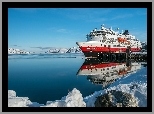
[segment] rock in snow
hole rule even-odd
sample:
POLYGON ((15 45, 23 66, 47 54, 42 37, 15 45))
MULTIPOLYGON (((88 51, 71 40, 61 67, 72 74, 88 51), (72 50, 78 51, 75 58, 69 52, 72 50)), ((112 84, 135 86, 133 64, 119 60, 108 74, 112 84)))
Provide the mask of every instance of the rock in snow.
POLYGON ((107 93, 98 97, 95 102, 95 107, 138 107, 138 103, 134 96, 128 93, 127 93, 120 91, 112 90, 107 93))

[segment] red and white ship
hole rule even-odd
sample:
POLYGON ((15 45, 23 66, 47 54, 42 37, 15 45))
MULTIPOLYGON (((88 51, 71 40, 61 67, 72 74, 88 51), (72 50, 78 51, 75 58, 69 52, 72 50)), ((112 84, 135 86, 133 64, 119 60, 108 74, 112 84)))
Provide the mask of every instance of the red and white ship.
POLYGON ((76 43, 85 55, 85 56, 90 53, 96 55, 103 53, 109 53, 107 52, 114 53, 125 53, 126 51, 126 49, 130 49, 131 52, 137 52, 141 51, 141 46, 142 48, 141 42, 137 39, 133 35, 129 34, 128 30, 125 30, 124 33, 122 29, 122 33, 119 32, 119 28, 118 27, 116 31, 112 30, 112 27, 108 29, 103 26, 105 25, 101 25, 101 29, 97 30, 96 28, 88 34, 87 35, 87 41, 85 42, 76 42, 76 43))

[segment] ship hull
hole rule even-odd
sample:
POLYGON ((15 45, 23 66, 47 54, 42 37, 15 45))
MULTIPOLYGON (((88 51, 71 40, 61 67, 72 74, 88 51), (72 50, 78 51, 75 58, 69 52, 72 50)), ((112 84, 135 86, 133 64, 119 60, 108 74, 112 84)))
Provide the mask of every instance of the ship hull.
MULTIPOLYGON (((126 56, 127 48, 126 50, 125 48, 126 51, 103 51, 105 50, 99 51, 81 51, 84 53, 85 57, 101 57, 113 55, 119 56, 119 54, 126 56)), ((133 52, 135 51, 129 50, 128 51, 129 52, 133 52)), ((117 57, 116 56, 116 58, 117 58, 117 57)))
MULTIPOLYGON (((80 49, 81 49, 83 53, 88 52, 95 52, 102 53, 100 52, 104 53, 109 52, 114 53, 118 53, 122 52, 123 53, 124 51, 125 53, 128 48, 119 48, 121 47, 117 48, 113 48, 103 47, 80 47, 80 49)), ((130 51, 133 52, 138 52, 142 50, 139 48, 131 48, 130 51)))
POLYGON ((130 48, 129 46, 125 47, 109 47, 97 46, 97 44, 94 45, 93 43, 94 46, 93 47, 91 42, 91 44, 86 43, 88 44, 84 43, 81 44, 80 42, 79 42, 76 43, 82 51, 86 57, 91 57, 89 56, 96 57, 97 57, 101 55, 101 54, 108 53, 123 53, 136 52, 140 52, 141 50, 141 48, 134 48, 136 47, 130 48))

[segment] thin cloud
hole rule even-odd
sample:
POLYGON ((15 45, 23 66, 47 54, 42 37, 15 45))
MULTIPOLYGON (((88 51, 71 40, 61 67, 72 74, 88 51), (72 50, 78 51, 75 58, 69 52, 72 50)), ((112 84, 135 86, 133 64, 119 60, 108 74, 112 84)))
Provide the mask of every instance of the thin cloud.
POLYGON ((69 32, 65 29, 57 29, 56 32, 64 33, 68 33, 69 32))
POLYGON ((18 45, 13 45, 11 46, 18 47, 22 47, 18 45))
POLYGON ((42 47, 29 47, 32 48, 37 48, 42 49, 42 47))
POLYGON ((110 19, 113 20, 125 18, 132 17, 134 15, 132 14, 126 14, 122 15, 119 15, 112 18, 110 19))
POLYGON ((37 48, 42 50, 43 49, 50 49, 50 47, 43 47, 39 46, 41 47, 30 47, 33 48, 37 48))
POLYGON ((47 49, 60 49, 56 47, 43 47, 39 46, 37 47, 29 47, 32 48, 37 48, 42 50, 47 49))

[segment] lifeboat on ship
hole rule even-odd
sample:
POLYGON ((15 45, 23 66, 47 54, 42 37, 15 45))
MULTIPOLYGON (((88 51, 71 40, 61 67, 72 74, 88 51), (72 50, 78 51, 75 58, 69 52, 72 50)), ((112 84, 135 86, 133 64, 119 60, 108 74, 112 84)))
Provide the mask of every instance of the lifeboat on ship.
POLYGON ((119 37, 118 40, 119 43, 124 43, 128 41, 126 40, 128 39, 119 37))

